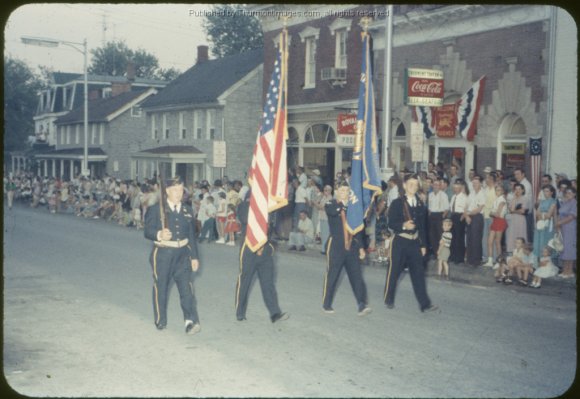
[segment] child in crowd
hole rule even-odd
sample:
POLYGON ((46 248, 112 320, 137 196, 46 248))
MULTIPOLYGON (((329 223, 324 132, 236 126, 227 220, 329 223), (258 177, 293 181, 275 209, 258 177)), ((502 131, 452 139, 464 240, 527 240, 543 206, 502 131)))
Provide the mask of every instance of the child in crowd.
POLYGON ((143 228, 141 213, 141 209, 138 207, 136 207, 131 211, 132 215, 132 220, 133 224, 136 228, 138 230, 143 228))
MULTIPOLYGON (((514 275, 515 269, 520 263, 522 263, 525 256, 524 250, 525 242, 524 238, 518 237, 520 238, 516 238, 513 251, 512 256, 507 257, 506 262, 507 269, 503 271, 506 275, 506 277, 503 282, 507 284, 511 284, 514 282, 510 279, 514 275)), ((499 269, 502 269, 501 265, 499 269)))
POLYGON ((450 254, 450 249, 452 237, 451 229, 452 227, 452 219, 444 219, 442 223, 443 233, 440 241, 437 255, 438 261, 438 274, 441 279, 443 276, 449 281, 449 268, 448 261, 450 254))
POLYGON ((533 253, 533 248, 531 244, 524 245, 524 257, 521 263, 515 269, 518 276, 519 282, 521 285, 526 286, 528 285, 528 279, 529 275, 534 273, 534 270, 536 266, 536 259, 533 253))
POLYGON ((218 235, 218 239, 215 243, 225 244, 226 235, 224 231, 227 218, 227 214, 228 210, 227 208, 226 193, 221 191, 217 193, 216 210, 216 224, 218 235))
POLYGON ((533 280, 529 287, 537 288, 541 288, 541 284, 542 278, 547 278, 557 276, 559 271, 557 267, 552 263, 551 254, 551 249, 547 246, 543 248, 542 257, 540 258, 539 267, 535 271, 533 280))
MULTIPOLYGON (((512 257, 508 258, 509 277, 517 275, 520 284, 526 286, 529 274, 533 272, 533 267, 534 261, 531 247, 525 243, 525 239, 520 237, 516 239, 515 246, 512 257)), ((505 282, 509 284, 508 279, 512 280, 508 277, 505 282)))
POLYGON ((240 232, 240 226, 237 220, 235 210, 235 206, 232 204, 228 204, 227 209, 227 214, 226 221, 224 229, 224 234, 228 234, 228 241, 225 245, 231 246, 235 246, 235 233, 240 232))
POLYGON ((391 233, 387 230, 383 230, 381 234, 382 241, 383 239, 382 245, 379 246, 377 251, 378 255, 377 261, 382 262, 389 260, 388 259, 389 249, 391 241, 391 233))
POLYGON ((204 207, 200 210, 200 214, 203 213, 204 218, 202 220, 202 216, 203 215, 198 215, 198 218, 203 221, 202 228, 200 233, 199 242, 203 242, 207 235, 208 242, 212 242, 216 239, 215 235, 216 231, 216 214, 217 210, 214 204, 214 199, 211 195, 206 198, 206 203, 204 207))
POLYGON ((505 283, 508 278, 509 278, 508 273, 508 269, 507 262, 506 258, 504 254, 500 254, 496 259, 496 263, 497 267, 494 276, 496 278, 496 282, 500 283, 503 282, 505 283))
POLYGON ((48 205, 50 213, 54 213, 53 214, 57 212, 57 204, 59 200, 59 193, 55 190, 50 196, 48 201, 48 205))

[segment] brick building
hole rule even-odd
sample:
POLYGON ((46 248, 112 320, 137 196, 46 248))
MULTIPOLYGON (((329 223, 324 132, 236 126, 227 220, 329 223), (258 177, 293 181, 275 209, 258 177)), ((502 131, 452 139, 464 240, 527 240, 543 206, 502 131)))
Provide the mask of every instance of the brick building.
POLYGON ((154 175, 159 164, 163 174, 179 175, 188 183, 202 179, 213 180, 226 175, 231 179, 243 179, 249 169, 261 115, 261 97, 263 50, 259 49, 215 60, 208 60, 207 46, 199 46, 197 63, 167 86, 164 90, 144 103, 143 108, 146 114, 147 128, 141 137, 140 150, 132 153, 132 176, 148 177, 154 175), (214 146, 221 146, 220 150, 214 150, 214 146))
MULTIPOLYGON (((475 139, 469 142, 458 136, 446 138, 434 136, 426 142, 423 161, 442 161, 448 164, 454 159, 463 165, 465 174, 471 167, 481 172, 486 165, 509 172, 518 165, 527 168, 529 137, 543 137, 543 169, 551 173, 562 171, 572 175, 576 175, 577 121, 577 43, 575 22, 566 11, 549 6, 511 5, 395 5, 393 23, 391 127, 387 130, 390 165, 399 170, 416 166, 411 162, 410 143, 411 108, 403 103, 405 68, 416 67, 441 70, 444 74, 444 104, 454 103, 483 75, 488 76, 475 139)), ((374 40, 374 81, 381 138, 384 79, 385 19, 386 7, 377 5, 302 5, 298 6, 260 5, 252 8, 255 12, 290 9, 297 13, 287 22, 290 39, 288 99, 289 162, 303 165, 309 170, 319 168, 327 180, 351 164, 352 135, 339 134, 337 122, 340 114, 356 112, 361 52, 361 16, 370 14, 375 17, 369 28, 374 40)), ((263 16, 265 66, 264 77, 269 76, 277 38, 284 22, 263 16)))

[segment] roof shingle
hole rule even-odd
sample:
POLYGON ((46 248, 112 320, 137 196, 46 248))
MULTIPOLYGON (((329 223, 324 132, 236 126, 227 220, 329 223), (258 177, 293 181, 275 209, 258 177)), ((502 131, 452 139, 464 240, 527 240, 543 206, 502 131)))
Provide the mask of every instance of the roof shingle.
MULTIPOLYGON (((143 94, 146 90, 137 90, 135 91, 126 92, 113 97, 89 101, 88 106, 88 118, 89 122, 99 122, 106 121, 107 116, 108 116, 143 94)), ((84 120, 84 105, 76 108, 67 114, 59 118, 54 122, 57 124, 67 124, 83 122, 84 120)))
POLYGON ((146 100, 143 104, 144 108, 160 106, 188 104, 197 104, 217 102, 218 97, 229 88, 253 70, 263 62, 263 49, 259 48, 242 53, 197 64, 174 80, 156 95, 146 100))

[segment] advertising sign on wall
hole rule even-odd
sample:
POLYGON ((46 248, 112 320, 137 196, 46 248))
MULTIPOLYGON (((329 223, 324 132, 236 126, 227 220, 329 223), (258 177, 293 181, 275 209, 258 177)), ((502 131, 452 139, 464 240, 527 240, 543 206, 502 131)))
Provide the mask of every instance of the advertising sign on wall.
POLYGON ((454 138, 456 130, 456 104, 446 104, 436 108, 432 108, 435 113, 435 120, 437 136, 441 138, 454 138))
POLYGON ((356 130, 357 118, 357 114, 353 114, 339 113, 337 120, 337 130, 338 134, 355 134, 356 130))
POLYGON ((411 106, 419 106, 438 107, 443 105, 444 87, 443 72, 438 70, 415 68, 407 68, 405 71, 405 78, 406 82, 405 89, 405 104, 411 106))

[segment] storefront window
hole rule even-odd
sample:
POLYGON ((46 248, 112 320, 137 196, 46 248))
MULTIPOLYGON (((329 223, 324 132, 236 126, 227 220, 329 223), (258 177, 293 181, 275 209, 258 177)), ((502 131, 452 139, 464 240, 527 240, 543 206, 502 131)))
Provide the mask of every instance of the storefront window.
POLYGON ((406 131, 405 127, 403 123, 400 123, 397 128, 396 131, 395 136, 398 137, 405 137, 406 135, 406 131))
POLYGON ((324 124, 316 124, 309 127, 306 132, 305 137, 305 143, 332 143, 336 142, 336 135, 334 129, 330 125, 324 124))

